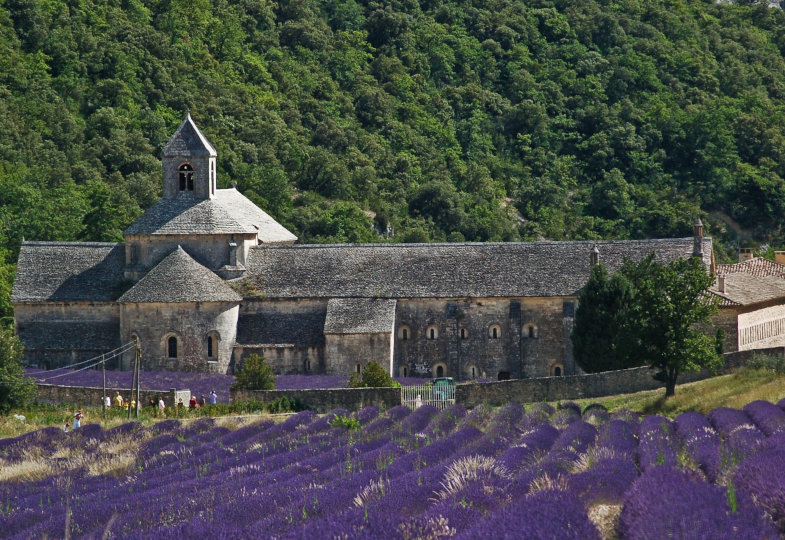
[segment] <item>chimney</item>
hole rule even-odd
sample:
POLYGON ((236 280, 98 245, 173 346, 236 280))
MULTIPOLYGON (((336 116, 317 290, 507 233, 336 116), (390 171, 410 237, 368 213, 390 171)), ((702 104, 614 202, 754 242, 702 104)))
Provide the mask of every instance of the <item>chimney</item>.
POLYGON ((233 241, 229 241, 229 266, 237 266, 237 243, 233 241))
POLYGON ((753 259, 753 249, 751 248, 739 248, 739 262, 742 262, 753 259))
POLYGON ((785 264, 785 251, 775 251, 774 256, 775 254, 775 262, 781 264, 785 264))
POLYGON ((717 277, 718 287, 718 291, 721 293, 725 293, 725 275, 718 275, 717 277))
POLYGON ((694 224, 693 231, 694 246, 692 256, 703 259, 703 225, 701 220, 698 216, 694 224))
POLYGON ((599 263, 599 259, 600 253, 598 248, 595 244, 590 255, 590 265, 593 267, 598 265, 599 263))

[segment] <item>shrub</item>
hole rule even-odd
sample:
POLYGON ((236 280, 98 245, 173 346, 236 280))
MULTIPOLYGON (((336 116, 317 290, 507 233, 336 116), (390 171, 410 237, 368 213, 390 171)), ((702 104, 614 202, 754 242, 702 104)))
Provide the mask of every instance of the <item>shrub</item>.
POLYGON ((761 353, 759 354, 754 354, 751 360, 748 362, 747 367, 754 369, 758 369, 775 372, 776 373, 781 374, 785 373, 785 358, 771 354, 761 353))
POLYGON ((351 388, 376 387, 401 387, 400 383, 394 381, 390 375, 382 366, 375 362, 368 362, 362 370, 362 374, 352 372, 348 385, 351 388))
POLYGON ((330 424, 333 427, 343 427, 350 431, 356 430, 360 428, 361 424, 359 420, 354 417, 343 415, 335 415, 330 424))
POLYGON ((244 359, 240 372, 235 378, 233 389, 260 390, 271 390, 275 389, 275 382, 276 378, 270 365, 266 363, 264 357, 256 354, 252 354, 244 359))

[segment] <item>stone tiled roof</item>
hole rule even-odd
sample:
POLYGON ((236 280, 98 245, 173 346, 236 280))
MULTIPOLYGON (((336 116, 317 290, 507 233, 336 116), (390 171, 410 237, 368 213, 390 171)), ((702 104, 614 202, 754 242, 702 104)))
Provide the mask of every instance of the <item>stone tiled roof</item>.
POLYGON ((234 188, 216 190, 216 200, 230 212, 232 217, 252 231, 256 232, 260 242, 265 244, 290 243, 295 242, 298 238, 242 194, 234 188))
POLYGON ((195 302, 239 302, 242 298, 218 276, 208 269, 198 263, 179 246, 152 269, 130 289, 119 298, 119 302, 128 303, 149 303, 153 302, 172 303, 195 302))
POLYGON ((324 328, 324 334, 354 334, 377 333, 389 333, 393 331, 395 318, 396 300, 369 298, 333 298, 328 301, 327 312, 324 328))
POLYGON ((73 322, 51 321, 20 321, 17 325, 17 334, 23 342, 27 350, 43 350, 108 351, 120 346, 120 337, 119 324, 115 322, 99 322, 93 321, 73 322))
POLYGON ((26 241, 22 244, 17 266, 17 271, 11 297, 13 302, 72 301, 90 301, 94 302, 113 301, 130 285, 124 279, 123 275, 125 256, 123 244, 109 243, 37 242, 26 241))
POLYGON ((325 343, 323 332, 325 317, 325 311, 294 312, 290 313, 285 310, 277 311, 269 313, 241 313, 238 320, 236 343, 241 346, 264 346, 289 345, 303 347, 321 347, 325 343))
POLYGON ((298 238, 234 189, 216 190, 215 198, 206 200, 185 196, 161 199, 125 230, 124 234, 176 235, 187 234, 256 234, 260 242, 265 243, 293 242, 298 238))
MULTIPOLYGON (((720 307, 745 306, 785 298, 785 279, 775 275, 760 275, 756 273, 746 273, 742 270, 723 274, 718 273, 718 277, 711 289, 710 293, 720 298, 719 303, 720 307), (719 291, 719 275, 724 276, 725 284, 724 292, 719 291)), ((725 267, 738 265, 721 265, 725 267)), ((754 269, 759 273, 759 268, 754 269)))
POLYGON ((189 112, 185 119, 177 130, 167 143, 162 152, 162 157, 180 156, 209 157, 217 157, 217 152, 194 122, 189 112))
MULTIPOLYGON (((458 244, 401 244, 258 246, 250 250, 246 265, 250 288, 270 298, 323 298, 346 297, 383 298, 433 298, 574 296, 588 279, 590 272, 590 254, 594 245, 598 247, 600 262, 614 272, 626 258, 638 260, 653 252, 659 263, 692 256, 693 237, 677 239, 621 241, 594 241, 458 244)), ((711 238, 703 238, 704 265, 709 268, 711 253, 711 238)))
POLYGON ((760 257, 756 257, 748 260, 732 264, 722 264, 716 266, 716 275, 725 275, 737 273, 743 273, 758 277, 769 276, 775 276, 785 280, 785 265, 760 257))

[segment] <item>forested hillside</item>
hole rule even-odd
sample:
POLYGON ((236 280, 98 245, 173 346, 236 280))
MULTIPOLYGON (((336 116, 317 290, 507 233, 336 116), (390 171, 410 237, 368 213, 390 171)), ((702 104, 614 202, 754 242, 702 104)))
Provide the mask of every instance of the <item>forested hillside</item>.
POLYGON ((236 181, 239 189, 307 242, 440 241, 642 237, 688 235, 695 215, 704 216, 709 233, 731 246, 739 229, 764 243, 785 244, 785 14, 779 9, 688 0, 569 0, 396 0, 377 2, 346 0, 126 0, 4 0, 0 4, 0 316, 10 316, 9 293, 20 239, 113 241, 161 192, 159 152, 188 109, 219 151, 219 187, 236 181))

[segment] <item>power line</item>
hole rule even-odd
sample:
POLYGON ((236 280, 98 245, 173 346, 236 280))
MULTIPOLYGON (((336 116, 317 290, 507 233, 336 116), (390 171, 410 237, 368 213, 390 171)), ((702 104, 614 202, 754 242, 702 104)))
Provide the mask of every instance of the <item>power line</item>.
POLYGON ((135 342, 131 341, 113 350, 79 362, 72 364, 64 366, 59 367, 48 371, 53 372, 74 367, 100 359, 102 356, 111 354, 115 351, 135 344, 135 342))

